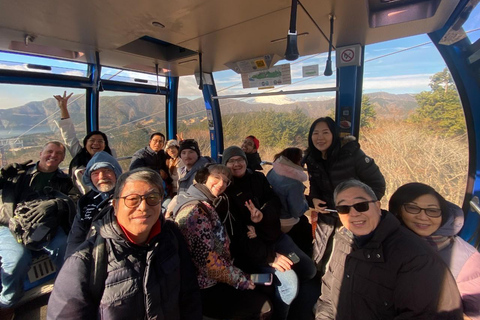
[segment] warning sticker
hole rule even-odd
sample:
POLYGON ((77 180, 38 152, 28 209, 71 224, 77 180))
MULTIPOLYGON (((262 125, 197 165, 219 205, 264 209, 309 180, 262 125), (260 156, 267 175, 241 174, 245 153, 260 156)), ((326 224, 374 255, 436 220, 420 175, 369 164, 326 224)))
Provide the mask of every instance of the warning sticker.
POLYGON ((352 45, 352 46, 337 48, 336 51, 336 55, 337 59, 336 60, 337 68, 341 67, 354 65, 359 66, 360 66, 362 61, 361 58, 361 46, 359 45, 352 45))

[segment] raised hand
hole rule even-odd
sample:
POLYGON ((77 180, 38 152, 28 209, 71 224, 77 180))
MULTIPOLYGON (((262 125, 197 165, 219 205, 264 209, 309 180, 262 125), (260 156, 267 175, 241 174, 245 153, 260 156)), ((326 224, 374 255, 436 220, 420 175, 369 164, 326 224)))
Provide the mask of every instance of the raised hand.
POLYGON ((259 223, 263 218, 263 213, 257 208, 255 206, 251 200, 249 200, 245 202, 245 205, 249 210, 251 214, 251 221, 255 223, 259 223))
POLYGON ((61 118, 63 119, 70 118, 67 107, 68 100, 73 94, 73 92, 68 95, 67 97, 66 92, 65 90, 63 96, 63 97, 60 95, 56 95, 52 96, 57 100, 58 107, 60 108, 61 112, 61 118))

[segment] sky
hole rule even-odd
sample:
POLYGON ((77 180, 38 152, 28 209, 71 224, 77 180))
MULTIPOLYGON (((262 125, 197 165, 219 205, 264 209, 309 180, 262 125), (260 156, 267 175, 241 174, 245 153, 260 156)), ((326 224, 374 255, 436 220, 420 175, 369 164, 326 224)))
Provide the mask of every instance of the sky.
MULTIPOLYGON (((411 37, 369 45, 365 49, 365 60, 363 86, 364 93, 368 93, 382 91, 397 94, 406 93, 413 94, 430 89, 428 85, 431 77, 434 73, 441 71, 447 66, 427 35, 419 35, 411 37), (407 49, 419 45, 419 47, 407 49)), ((323 76, 327 54, 323 54, 303 57, 291 62, 292 84, 275 90, 292 90, 335 87, 335 73, 329 77, 323 76), (302 66, 319 65, 320 77, 302 78, 302 66)), ((23 105, 28 102, 42 100, 63 93, 61 89, 52 87, 30 86, 27 91, 24 86, 16 85, 0 84, 0 94, 1 98, 0 110, 23 105)), ((240 75, 230 70, 213 73, 218 95, 227 95, 264 92, 257 89, 242 89, 240 75)), ((86 75, 85 65, 77 63, 51 59, 31 57, 27 63, 42 64, 47 64, 53 67, 52 72, 64 74, 81 75, 86 75)), ((273 96, 258 98, 242 99, 248 102, 271 102, 280 104, 290 102, 294 100, 322 100, 334 97, 333 93, 321 93, 273 96)), ((180 77, 179 96, 184 98, 195 99, 200 97, 201 93, 193 76, 180 77)), ((0 68, 27 70, 24 58, 19 56, 0 52, 0 68)), ((463 27, 467 31, 480 28, 480 6, 478 4, 463 27)), ((480 30, 476 30, 468 34, 472 43, 480 38, 480 30)), ((139 78, 139 74, 125 71, 121 73, 125 77, 139 78)), ((102 68, 105 73, 114 74, 116 70, 102 68)), ((73 90, 68 88, 68 92, 83 93, 81 89, 73 90)), ((282 60, 275 65, 290 63, 282 60)), ((335 52, 332 56, 335 67, 335 52)), ((154 80, 155 76, 150 76, 149 80, 154 80)))

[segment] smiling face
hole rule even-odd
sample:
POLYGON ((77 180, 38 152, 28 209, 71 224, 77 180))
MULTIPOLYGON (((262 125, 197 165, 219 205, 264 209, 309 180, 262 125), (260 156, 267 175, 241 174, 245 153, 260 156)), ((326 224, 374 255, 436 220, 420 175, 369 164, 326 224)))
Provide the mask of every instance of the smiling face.
POLYGON ((102 151, 104 151, 105 147, 105 141, 102 135, 98 134, 95 134, 90 137, 87 139, 85 147, 88 153, 92 156, 96 153, 102 151))
MULTIPOLYGON (((376 201, 368 204, 369 207, 367 211, 363 212, 358 212, 355 208, 351 207, 348 214, 338 214, 343 225, 355 235, 358 236, 366 235, 375 230, 379 223, 381 216, 381 211, 380 202, 376 201)), ((358 187, 353 187, 340 192, 337 196, 336 201, 336 205, 346 205, 350 206, 358 203, 372 200, 370 196, 362 189, 358 187)))
POLYGON ((321 121, 317 123, 312 133, 312 141, 315 148, 322 152, 322 156, 326 157, 326 153, 328 149, 332 144, 333 139, 333 135, 328 126, 326 122, 321 121))
POLYGON ((145 243, 152 228, 159 218, 161 210, 161 200, 157 205, 153 206, 148 205, 145 199, 142 199, 139 205, 133 208, 126 207, 124 197, 134 194, 144 196, 153 193, 159 193, 158 188, 144 181, 130 181, 125 183, 119 199, 114 199, 113 204, 118 222, 124 228, 134 237, 136 243, 145 243))
POLYGON ((166 151, 169 156, 174 159, 176 159, 178 157, 179 149, 177 147, 173 146, 168 148, 167 147, 166 151))
POLYGON ((247 166, 245 159, 241 156, 233 156, 226 162, 226 166, 231 170, 233 176, 237 178, 240 178, 244 176, 246 172, 247 166))
POLYGON ((241 149, 247 154, 255 153, 258 150, 255 148, 255 144, 252 138, 246 138, 243 142, 241 146, 241 149))
MULTIPOLYGON (((410 213, 406 211, 404 205, 401 208, 401 217, 405 225, 411 230, 417 234, 424 237, 429 236, 437 230, 441 226, 442 218, 441 216, 437 217, 431 217, 426 214, 424 209, 419 212, 420 213, 414 214, 410 213)), ((439 211, 441 208, 438 199, 434 195, 426 194, 419 197, 408 203, 422 208, 438 209, 439 211)))
POLYGON ((212 194, 216 197, 217 197, 223 193, 226 189, 230 183, 230 181, 227 176, 221 173, 215 171, 210 173, 205 184, 212 194))
POLYGON ((63 146, 60 146, 53 143, 48 143, 43 149, 40 153, 40 159, 38 164, 38 168, 40 172, 55 172, 58 168, 60 163, 64 160, 65 156, 65 150, 63 146))
POLYGON ((163 137, 159 135, 154 135, 156 136, 153 136, 149 143, 150 148, 154 151, 157 152, 158 152, 163 149, 165 141, 163 137))
POLYGON ((97 169, 92 172, 91 171, 90 177, 93 184, 99 191, 104 192, 108 192, 112 190, 115 186, 116 181, 116 177, 114 172, 112 169, 108 168, 104 167, 106 168, 101 168, 97 169))

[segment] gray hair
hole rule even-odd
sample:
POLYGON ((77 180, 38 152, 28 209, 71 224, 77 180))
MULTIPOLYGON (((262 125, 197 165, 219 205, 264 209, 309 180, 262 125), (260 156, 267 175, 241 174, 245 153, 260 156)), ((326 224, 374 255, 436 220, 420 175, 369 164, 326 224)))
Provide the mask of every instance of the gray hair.
POLYGON ((367 193, 367 195, 371 197, 372 200, 378 200, 373 190, 369 186, 362 182, 358 180, 352 179, 341 182, 335 189, 333 194, 335 205, 337 202, 337 198, 338 194, 348 189, 353 188, 359 188, 363 190, 367 193))
POLYGON ((163 181, 159 173, 149 168, 142 167, 144 168, 138 168, 127 172, 122 174, 118 179, 116 185, 114 196, 115 199, 119 198, 122 192, 124 187, 127 182, 138 181, 142 181, 156 187, 163 198, 164 192, 163 181))

